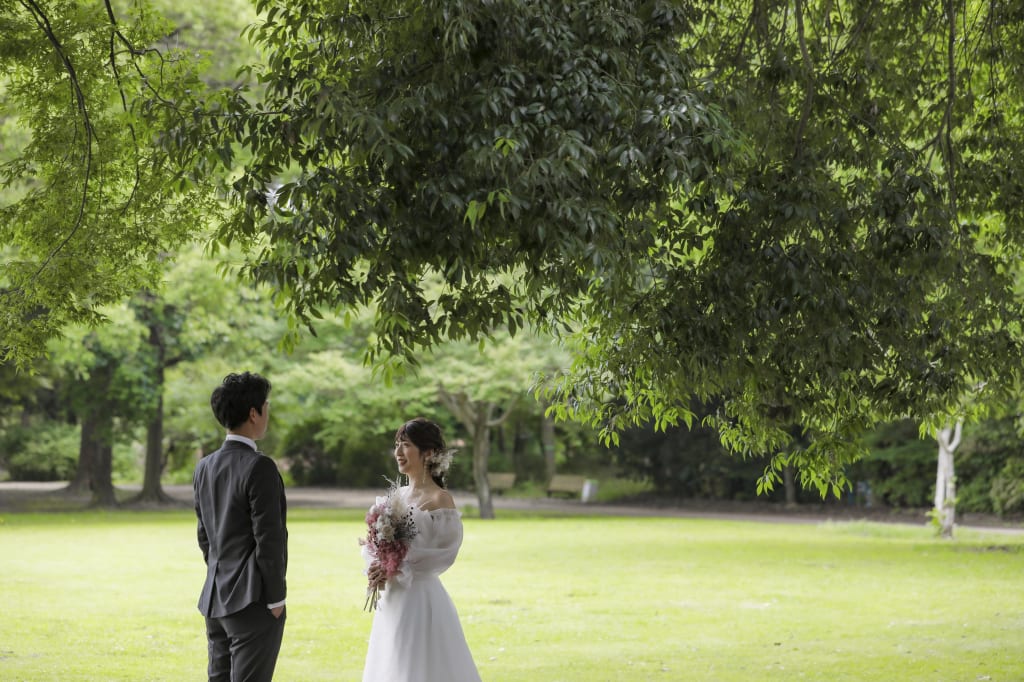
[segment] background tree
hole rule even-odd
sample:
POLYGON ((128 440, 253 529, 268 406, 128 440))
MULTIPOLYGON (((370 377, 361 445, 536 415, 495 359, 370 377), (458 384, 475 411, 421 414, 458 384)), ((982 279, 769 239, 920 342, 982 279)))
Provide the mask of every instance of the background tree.
POLYGON ((201 92, 196 55, 161 46, 172 30, 142 1, 119 16, 111 2, 85 4, 76 0, 32 1, 10 3, 0 19, 3 38, 0 54, 0 111, 5 119, 5 132, 12 125, 27 134, 14 136, 21 146, 7 151, 0 167, 0 185, 7 187, 0 211, 0 359, 11 359, 23 365, 68 323, 98 323, 102 306, 112 304, 157 281, 163 255, 177 247, 217 213, 209 185, 198 172, 194 183, 172 184, 174 174, 158 142, 181 116, 178 106, 188 91, 201 92))
POLYGON ((958 420, 955 425, 947 425, 937 431, 936 438, 938 445, 938 454, 934 506, 932 511, 933 519, 936 524, 941 535, 947 538, 952 538, 956 509, 956 482, 954 462, 954 453, 961 443, 963 422, 958 420))
POLYGON ((572 3, 367 2, 358 7, 259 1, 264 20, 248 34, 267 57, 254 71, 267 93, 252 105, 237 93, 215 101, 210 111, 232 113, 228 123, 215 115, 180 133, 195 144, 211 139, 222 157, 233 143, 251 155, 234 187, 240 201, 220 237, 255 245, 246 273, 279 286, 283 303, 298 320, 312 324, 321 309, 375 303, 376 353, 409 358, 417 347, 531 323, 575 334, 577 365, 548 388, 558 414, 600 426, 611 441, 626 425, 651 422, 659 428, 700 419, 717 428, 730 451, 775 454, 760 483, 768 489, 789 464, 801 466, 802 482, 838 492, 845 464, 863 453, 857 438, 874 425, 909 416, 924 420, 951 413, 980 378, 988 381, 983 399, 1004 400, 1020 372, 1019 303, 1012 291, 1009 255, 1019 252, 1018 128, 1021 18, 1002 2, 931 5, 899 0, 871 4, 819 2, 572 3), (446 285, 434 295, 423 284, 434 276, 446 285), (714 413, 694 414, 693 404, 721 406, 714 413))
POLYGON ((53 355, 66 377, 63 388, 69 408, 80 428, 80 442, 77 469, 67 488, 70 493, 91 492, 93 505, 111 507, 118 504, 113 482, 113 450, 115 442, 131 433, 132 425, 146 422, 158 395, 148 381, 154 376, 150 367, 153 357, 145 352, 145 329, 134 319, 126 308, 113 308, 103 311, 115 323, 96 329, 81 327, 67 330, 65 338, 54 344, 53 355))
MULTIPOLYGON (((258 306, 266 304, 265 298, 222 272, 217 262, 204 256, 196 247, 182 251, 165 264, 165 281, 159 284, 159 289, 147 289, 134 296, 128 303, 128 310, 143 330, 146 346, 139 352, 147 353, 150 375, 147 383, 153 395, 146 425, 143 487, 134 502, 168 503, 174 501, 162 491, 161 481, 168 455, 168 448, 164 437, 166 373, 180 363, 198 358, 207 352, 217 352, 242 358, 247 352, 260 353, 267 345, 272 346, 275 341, 261 337, 253 323, 260 315, 258 306)), ((206 396, 197 393, 192 399, 205 403, 206 396)), ((208 383, 218 377, 210 377, 208 383)))
POLYGON ((350 347, 366 341, 357 334, 320 334, 328 347, 303 351, 304 343, 299 348, 299 357, 290 358, 276 370, 275 394, 280 395, 274 406, 281 404, 280 420, 275 420, 282 430, 280 449, 290 460, 290 471, 294 480, 305 484, 379 488, 385 485, 384 477, 395 478, 399 476, 392 457, 395 430, 406 420, 415 416, 435 416, 438 411, 432 386, 417 377, 409 376, 389 384, 361 362, 362 346, 357 350, 350 347))
POLYGON ((994 513, 1002 517, 1019 516, 1024 510, 1024 448, 1022 444, 1020 415, 1012 412, 980 423, 966 435, 958 453, 956 502, 958 513, 994 513))
POLYGON ((934 443, 922 437, 919 424, 910 419, 892 423, 876 429, 864 438, 863 445, 870 455, 852 465, 848 469, 850 479, 868 486, 874 503, 891 508, 927 508, 934 498, 934 475, 936 471, 936 453, 934 443))
POLYGON ((436 373, 436 391, 441 403, 459 422, 469 438, 472 455, 473 486, 477 496, 481 518, 494 519, 492 495, 487 477, 492 445, 492 430, 503 425, 519 403, 531 399, 528 389, 539 374, 564 366, 567 360, 565 354, 548 338, 531 334, 528 330, 516 336, 496 335, 483 344, 451 343, 437 347, 430 357, 432 371, 436 373))

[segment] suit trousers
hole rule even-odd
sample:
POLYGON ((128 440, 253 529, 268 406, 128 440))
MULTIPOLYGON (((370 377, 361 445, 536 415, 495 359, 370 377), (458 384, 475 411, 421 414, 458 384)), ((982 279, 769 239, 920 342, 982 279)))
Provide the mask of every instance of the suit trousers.
POLYGON ((216 618, 206 617, 208 645, 208 672, 209 682, 271 682, 282 640, 286 614, 286 610, 276 619, 264 603, 254 603, 236 613, 216 618))

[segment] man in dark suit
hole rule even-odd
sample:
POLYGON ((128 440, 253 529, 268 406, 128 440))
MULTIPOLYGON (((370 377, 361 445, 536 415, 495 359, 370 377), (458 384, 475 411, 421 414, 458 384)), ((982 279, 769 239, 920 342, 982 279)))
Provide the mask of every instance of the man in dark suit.
POLYGON ((211 395, 211 406, 218 422, 228 430, 223 446, 200 461, 195 470, 193 484, 198 527, 198 541, 208 570, 197 606, 205 617, 208 641, 208 674, 210 682, 269 682, 272 678, 282 640, 285 618, 287 550, 286 505, 283 482, 275 462, 258 451, 255 442, 265 435, 269 418, 269 381, 255 373, 229 374, 211 395))

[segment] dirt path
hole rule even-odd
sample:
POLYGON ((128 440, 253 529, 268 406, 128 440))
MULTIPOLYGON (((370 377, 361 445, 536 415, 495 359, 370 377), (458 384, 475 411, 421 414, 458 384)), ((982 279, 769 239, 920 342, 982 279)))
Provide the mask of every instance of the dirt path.
MULTIPOLYGON (((852 521, 861 520, 912 525, 925 525, 927 521, 924 511, 816 505, 803 505, 792 509, 768 502, 712 502, 696 500, 679 503, 585 504, 576 499, 556 498, 522 498, 494 496, 494 506, 499 515, 501 510, 514 510, 601 516, 703 518, 778 523, 797 523, 814 524, 829 521, 852 521)), ((88 502, 88 496, 69 496, 63 492, 66 482, 29 483, 19 482, 1 482, 0 487, 0 511, 8 512, 31 511, 58 511, 84 508, 88 502)), ((366 509, 381 491, 365 489, 294 487, 287 490, 289 508, 366 509)), ((1024 523, 1002 521, 994 517, 967 514, 958 527, 997 532, 1024 533, 1024 523)), ((185 508, 192 506, 192 491, 190 485, 167 485, 162 489, 185 508)), ((459 509, 476 506, 476 498, 470 491, 451 491, 459 509)), ((118 487, 118 499, 127 500, 139 490, 139 486, 118 487)))

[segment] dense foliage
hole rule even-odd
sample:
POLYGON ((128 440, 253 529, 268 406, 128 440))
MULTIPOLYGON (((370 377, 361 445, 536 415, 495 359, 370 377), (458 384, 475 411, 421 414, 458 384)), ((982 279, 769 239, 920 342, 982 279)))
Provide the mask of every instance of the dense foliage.
MULTIPOLYGON (((864 451, 859 437, 878 425, 905 418, 929 423, 1010 400, 1021 376, 1020 309, 1015 280, 1022 237, 1024 14, 1014 2, 780 0, 447 2, 257 0, 260 21, 245 33, 258 51, 250 90, 233 87, 211 96, 197 79, 195 54, 158 48, 171 29, 140 3, 132 13, 59 0, 3 4, 2 74, 3 131, 26 131, 0 170, 9 187, 0 206, 0 353, 27 359, 68 321, 96 321, 102 306, 153 285, 163 258, 217 211, 208 189, 214 174, 230 180, 231 212, 218 231, 219 242, 246 248, 245 276, 269 287, 294 320, 322 331, 337 312, 365 320, 358 344, 380 363, 422 360, 443 341, 502 337, 529 328, 562 335, 576 351, 576 362, 540 388, 553 413, 600 428, 610 443, 633 424, 713 426, 729 451, 771 459, 760 485, 769 489, 790 464, 822 492, 842 481, 844 466, 864 451)), ((149 318, 179 324, 157 300, 149 318)), ((1001 499, 1015 500, 1013 485, 1001 485, 1001 499)))
POLYGON ((1019 307, 1013 276, 1021 232, 1020 129, 1021 29, 1024 18, 1012 3, 927 3, 894 1, 870 3, 805 2, 713 3, 683 45, 702 66, 748 151, 717 171, 733 179, 731 187, 695 191, 688 204, 693 230, 705 238, 699 243, 672 242, 653 256, 651 284, 629 296, 596 288, 583 334, 585 357, 561 387, 560 396, 600 407, 583 412, 602 423, 651 418, 667 424, 687 415, 692 398, 723 401, 722 409, 707 416, 731 449, 755 454, 782 448, 764 482, 770 484, 787 460, 810 466, 811 481, 843 460, 865 427, 905 417, 926 420, 962 409, 964 399, 1001 401, 1014 388, 1021 362, 1019 307), (811 442, 787 456, 796 432, 811 442))
POLYGON ((515 332, 528 319, 539 323, 565 321, 594 282, 594 267, 630 280, 665 224, 678 224, 680 188, 708 176, 724 145, 721 116, 708 106, 677 41, 691 18, 667 6, 626 3, 612 12, 606 3, 501 3, 441 2, 340 4, 260 2, 265 19, 248 33, 267 56, 254 70, 266 96, 253 105, 234 91, 213 111, 212 128, 185 129, 199 148, 226 158, 235 144, 248 153, 234 188, 243 201, 220 233, 224 241, 259 238, 246 272, 256 279, 280 287, 282 303, 300 319, 309 323, 322 308, 376 304, 377 350, 403 356, 446 338, 476 337, 499 325, 515 332), (444 283, 436 292, 424 291, 428 279, 444 283))
POLYGON ((297 319, 311 325, 322 309, 374 304, 377 353, 410 359, 424 345, 533 324, 570 334, 579 353, 573 369, 547 386, 557 414, 599 425, 610 440, 631 423, 664 426, 705 418, 733 452, 777 454, 761 483, 771 487, 787 462, 801 465, 805 483, 836 484, 844 463, 863 452, 856 438, 874 425, 901 418, 930 420, 1005 397, 1020 373, 1019 304, 1014 294, 1013 255, 1020 252, 1020 144, 1021 15, 1012 3, 828 2, 432 2, 294 3, 260 0, 262 19, 248 34, 267 58, 253 69, 266 95, 251 101, 234 91, 210 103, 212 117, 179 133, 215 158, 230 162, 237 148, 247 154, 234 188, 239 201, 219 237, 253 244, 247 274, 279 288, 281 300, 297 319), (694 414, 691 404, 720 404, 713 413, 694 414))
POLYGON ((173 173, 158 141, 184 115, 177 106, 191 88, 199 88, 197 55, 165 46, 171 27, 140 2, 119 16, 112 4, 56 0, 49 2, 3 2, 0 18, 0 117, 4 122, 4 154, 0 169, 0 185, 6 188, 0 204, 0 357, 24 364, 68 323, 95 323, 103 319, 99 310, 159 281, 162 260, 217 214, 204 181, 192 186, 172 185, 173 173))

